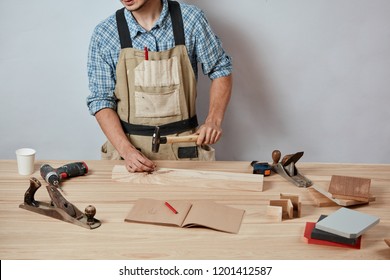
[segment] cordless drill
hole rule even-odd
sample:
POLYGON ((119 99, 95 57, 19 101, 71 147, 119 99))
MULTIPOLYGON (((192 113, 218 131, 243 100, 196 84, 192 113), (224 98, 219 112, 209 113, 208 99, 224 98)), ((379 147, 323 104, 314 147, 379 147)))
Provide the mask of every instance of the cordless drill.
POLYGON ((75 163, 70 163, 62 166, 56 169, 55 169, 51 166, 48 164, 43 164, 40 168, 40 173, 43 179, 48 183, 53 186, 58 187, 60 186, 60 183, 63 179, 68 178, 85 175, 88 171, 88 167, 85 162, 73 162, 75 163))

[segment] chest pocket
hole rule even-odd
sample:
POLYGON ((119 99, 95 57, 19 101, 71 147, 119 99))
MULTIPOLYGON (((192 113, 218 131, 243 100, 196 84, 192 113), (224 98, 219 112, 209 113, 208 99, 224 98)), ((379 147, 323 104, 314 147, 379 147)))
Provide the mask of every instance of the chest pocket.
POLYGON ((172 58, 160 60, 145 60, 136 67, 134 71, 135 78, 134 82, 135 88, 135 116, 141 118, 164 117, 176 116, 181 114, 180 105, 179 86, 180 88, 179 68, 177 56, 172 58))
POLYGON ((135 68, 135 87, 167 87, 176 86, 180 85, 178 60, 176 56, 168 59, 153 61, 155 60, 145 60, 141 63, 135 68))

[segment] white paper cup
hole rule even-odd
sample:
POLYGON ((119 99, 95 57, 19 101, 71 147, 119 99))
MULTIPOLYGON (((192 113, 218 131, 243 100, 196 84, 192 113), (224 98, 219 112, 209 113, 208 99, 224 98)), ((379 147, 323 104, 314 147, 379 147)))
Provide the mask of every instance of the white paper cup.
POLYGON ((34 171, 35 153, 37 152, 33 149, 27 148, 24 148, 16 150, 17 163, 18 169, 18 173, 21 175, 31 175, 34 171))

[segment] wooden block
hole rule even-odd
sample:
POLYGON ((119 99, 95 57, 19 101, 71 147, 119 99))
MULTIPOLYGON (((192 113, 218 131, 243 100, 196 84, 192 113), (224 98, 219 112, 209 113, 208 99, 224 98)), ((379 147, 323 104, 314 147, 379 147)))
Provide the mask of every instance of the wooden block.
MULTIPOLYGON (((347 207, 350 206, 362 204, 366 204, 367 202, 360 201, 348 199, 343 199, 333 198, 331 193, 330 193, 322 187, 317 185, 312 185, 311 189, 312 188, 314 189, 325 196, 329 199, 334 202, 338 205, 347 207)), ((375 201, 376 198, 374 196, 370 195, 369 200, 369 202, 375 201)))
POLYGON ((267 216, 269 216, 274 217, 277 221, 281 222, 282 220, 282 211, 283 213, 282 207, 278 206, 269 206, 271 205, 267 206, 267 216))
POLYGON ((270 206, 277 206, 282 207, 282 218, 287 219, 289 219, 293 218, 293 207, 292 203, 290 199, 281 199, 277 200, 270 200, 270 206))
POLYGON ((384 239, 385 243, 390 247, 390 238, 388 239, 384 239))
POLYGON ((330 193, 331 193, 333 198, 347 199, 351 199, 364 202, 369 202, 371 180, 369 179, 354 177, 333 175, 331 179, 330 185, 328 191, 330 193))
POLYGON ((317 206, 320 207, 327 207, 339 205, 337 203, 329 198, 323 194, 322 194, 313 188, 311 186, 308 190, 311 197, 314 201, 317 206))
POLYGON ((280 195, 280 199, 290 199, 293 206, 293 217, 296 218, 301 216, 301 205, 302 205, 300 201, 299 200, 299 195, 294 194, 290 194, 282 193, 280 195))
POLYGON ((129 173, 124 165, 115 165, 112 171, 112 179, 119 182, 126 182, 136 184, 142 184, 171 185, 177 185, 181 186, 214 188, 233 189, 252 191, 263 191, 263 175, 258 174, 211 171, 207 171, 191 169, 158 168, 157 170, 152 173, 129 173))
POLYGON ((297 214, 296 217, 300 218, 301 216, 302 203, 300 201, 298 204, 297 214))
POLYGON ((299 199, 299 195, 293 194, 280 193, 280 199, 290 199, 292 204, 293 204, 294 208, 298 209, 299 199))

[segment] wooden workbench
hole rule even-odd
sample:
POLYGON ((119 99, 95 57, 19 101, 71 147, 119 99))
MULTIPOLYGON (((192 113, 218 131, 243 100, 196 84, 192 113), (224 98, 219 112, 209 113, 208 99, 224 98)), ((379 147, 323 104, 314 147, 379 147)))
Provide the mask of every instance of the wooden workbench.
MULTIPOLYGON (((86 176, 69 179, 62 184, 67 199, 82 211, 88 204, 93 204, 97 210, 96 218, 102 220, 102 227, 90 230, 18 208, 29 185, 29 177, 36 177, 45 185, 39 174, 39 166, 45 162, 57 167, 71 161, 38 161, 35 165, 35 173, 30 176, 21 176, 17 174, 16 160, 0 160, 0 259, 171 259, 199 259, 267 259, 271 260, 284 259, 309 260, 314 259, 390 259, 390 249, 383 240, 390 237, 390 165, 373 165, 298 163, 299 171, 317 184, 327 185, 332 175, 340 175, 372 178, 371 193, 376 196, 376 201, 366 205, 354 207, 352 209, 381 217, 380 223, 369 230, 363 235, 362 248, 358 250, 307 244, 303 236, 306 222, 315 222, 321 214, 329 214, 337 210, 339 206, 317 208, 307 189, 296 187, 278 175, 273 175, 264 178, 264 192, 193 186, 190 180, 183 181, 183 185, 144 185, 115 182, 111 178, 111 172, 114 165, 122 163, 118 161, 86 161, 90 170, 86 176), (247 210, 239 234, 230 234, 202 228, 182 228, 123 222, 125 217, 138 198, 195 200, 206 199, 247 210), (276 222, 265 214, 269 200, 279 198, 280 193, 299 194, 302 205, 302 217, 276 222)), ((158 167, 184 168, 251 173, 249 162, 215 162, 209 163, 158 161, 158 167)), ((41 187, 35 195, 36 200, 48 201, 49 197, 45 188, 41 187)))

